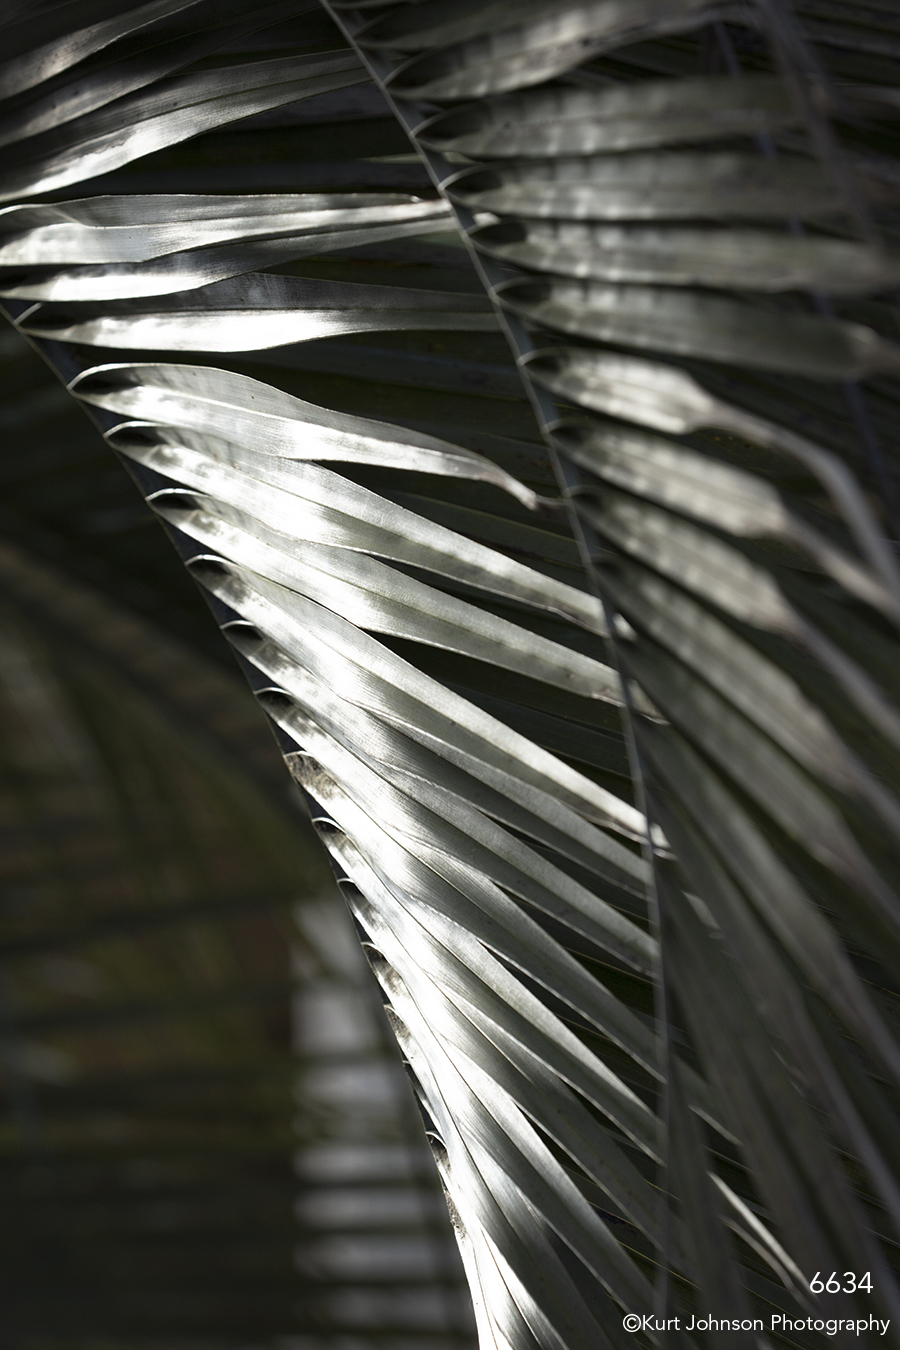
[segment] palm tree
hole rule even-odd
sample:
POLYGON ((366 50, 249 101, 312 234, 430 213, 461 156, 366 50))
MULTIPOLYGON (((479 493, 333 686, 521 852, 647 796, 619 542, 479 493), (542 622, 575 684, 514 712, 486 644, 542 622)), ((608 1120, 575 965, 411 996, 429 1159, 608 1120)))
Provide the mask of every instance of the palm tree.
POLYGON ((727 1335, 807 1344, 811 1335, 898 1334, 899 1159, 897 1154, 898 830, 896 375, 897 24, 891 5, 830 0, 507 0, 235 5, 163 0, 135 7, 78 0, 7 9, 0 261, 3 303, 125 460, 210 603, 278 734, 358 924, 416 1086, 453 1216, 485 1347, 627 1345, 633 1324, 653 1343, 727 1335))

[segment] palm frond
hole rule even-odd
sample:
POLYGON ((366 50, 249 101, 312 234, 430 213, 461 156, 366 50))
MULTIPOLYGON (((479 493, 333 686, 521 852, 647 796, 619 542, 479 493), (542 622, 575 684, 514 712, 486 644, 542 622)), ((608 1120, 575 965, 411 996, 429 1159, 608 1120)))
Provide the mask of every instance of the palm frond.
MULTIPOLYGON (((256 38, 229 11, 202 58, 185 32, 177 74, 163 23, 155 75, 127 47, 145 12, 74 34, 69 48, 99 91, 89 111, 72 95, 49 127, 51 85, 11 95, 8 200, 84 182, 78 201, 13 205, 0 219, 8 306, 132 466, 246 665, 337 866, 416 1080, 456 1220, 486 1346, 623 1345, 622 1312, 678 1311, 758 1318, 898 1316, 900 1297, 891 1265, 900 1222, 896 1153, 897 745, 896 374, 896 92, 885 64, 895 39, 888 11, 681 0, 348 5, 324 2, 292 19, 260 10, 256 38), (814 1296, 813 1274, 866 1267, 875 1290, 814 1296), (176 194, 192 172, 199 192, 187 210, 176 194), (399 123, 416 157, 391 138, 399 123)), ((23 31, 24 72, 46 59, 23 31)))
POLYGON ((182 568, 167 573, 167 544, 134 489, 70 399, 54 409, 54 377, 11 329, 4 417, 20 434, 6 446, 0 622, 0 1062, 0 1189, 7 1221, 0 1262, 5 1335, 17 1344, 72 1350, 168 1343, 226 1347, 303 1331, 367 1336, 373 1344, 410 1334, 437 1350, 464 1350, 471 1342, 469 1305, 446 1211, 413 1100, 348 915, 279 757, 223 641, 225 665, 212 658, 217 631, 199 596, 182 593, 182 568), (134 515, 150 521, 127 555, 171 621, 179 603, 190 612, 191 646, 147 618, 127 584, 116 599, 82 579, 135 531, 134 515), (71 506, 103 498, 109 529, 99 534, 73 509, 63 571, 52 561, 58 498, 71 506), (10 542, 18 513, 32 526, 28 547, 10 542), (48 418, 60 443, 54 463, 42 444, 48 418), (40 472, 40 496, 22 490, 40 472))

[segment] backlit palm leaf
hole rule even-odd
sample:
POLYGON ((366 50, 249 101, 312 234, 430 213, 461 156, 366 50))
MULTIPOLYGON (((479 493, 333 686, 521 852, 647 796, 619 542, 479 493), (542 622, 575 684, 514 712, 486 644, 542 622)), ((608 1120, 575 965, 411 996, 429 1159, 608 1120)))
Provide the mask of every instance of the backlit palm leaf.
POLYGON ((2 349, 3 421, 19 433, 4 447, 0 627, 0 1046, 0 1192, 5 1216, 0 1272, 4 1332, 17 1342, 75 1349, 97 1341, 124 1346, 152 1335, 228 1345, 300 1331, 382 1338, 408 1334, 438 1350, 468 1350, 471 1311, 444 1201, 413 1099, 348 914, 262 719, 205 607, 126 475, 27 342, 8 328, 2 349), (193 642, 171 640, 181 606, 193 642))
POLYGON ((426 2, 260 9, 252 21, 202 4, 85 13, 50 53, 22 22, 0 132, 14 148, 4 175, 0 282, 11 316, 33 337, 136 472, 245 664, 334 857, 420 1091, 468 1267, 485 1346, 623 1346, 622 1313, 683 1313, 772 1318, 900 1316, 891 1258, 900 1223, 897 1143, 898 780, 896 487, 896 152, 895 21, 887 7, 698 0, 426 2), (874 1293, 810 1294, 812 1275, 870 1270, 874 1293))

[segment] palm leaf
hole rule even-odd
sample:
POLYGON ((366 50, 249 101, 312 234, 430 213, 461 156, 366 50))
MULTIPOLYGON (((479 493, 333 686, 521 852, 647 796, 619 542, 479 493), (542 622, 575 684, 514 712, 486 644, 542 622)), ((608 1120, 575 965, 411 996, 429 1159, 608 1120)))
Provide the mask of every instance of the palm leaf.
POLYGON ((0 819, 5 845, 0 873, 0 1065, 6 1112, 0 1123, 0 1190, 8 1220, 0 1262, 5 1331, 24 1343, 64 1347, 142 1344, 148 1336, 231 1346, 249 1337, 327 1330, 382 1341, 411 1333, 442 1350, 470 1345, 470 1311, 445 1206, 413 1100, 350 921, 277 753, 199 596, 181 593, 182 569, 166 574, 168 546, 135 491, 69 398, 54 408, 52 375, 9 329, 7 422, 24 428, 4 457, 3 604, 0 611, 0 819), (78 578, 121 549, 130 532, 132 565, 145 569, 170 622, 183 604, 194 632, 192 648, 147 618, 127 584, 115 600, 78 578), (58 494, 70 508, 66 572, 36 553, 62 543, 52 525, 58 494), (10 542, 18 513, 32 526, 29 548, 10 542), (60 443, 54 464, 42 444, 48 419, 60 443), (103 501, 107 533, 90 532, 103 501), (40 495, 26 495, 30 473, 40 473, 40 495), (81 495, 93 503, 93 513, 76 510, 81 495))
POLYGON ((0 123, 15 146, 3 191, 22 200, 0 216, 5 303, 132 467, 244 662, 338 869, 415 1077, 463 1248, 485 1345, 623 1345, 622 1313, 677 1312, 760 1318, 894 1316, 900 1304, 892 1263, 899 1213, 895 1151, 898 772, 895 430, 896 94, 886 62, 896 41, 889 11, 681 0, 341 5, 324 2, 290 19, 274 8, 212 24, 202 4, 176 41, 167 10, 84 17, 55 66, 27 24, 13 31, 23 73, 0 123), (815 1295, 814 1274, 866 1269, 875 1292, 815 1295), (150 21, 156 64, 132 39, 150 21), (66 84, 80 67, 94 102, 66 84))

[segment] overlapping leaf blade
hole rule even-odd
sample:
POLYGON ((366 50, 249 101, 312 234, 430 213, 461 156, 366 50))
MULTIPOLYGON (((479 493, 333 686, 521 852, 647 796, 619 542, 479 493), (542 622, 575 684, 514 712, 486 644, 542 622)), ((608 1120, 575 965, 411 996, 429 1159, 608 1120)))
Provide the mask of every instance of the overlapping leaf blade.
MULTIPOLYGON (((892 681, 881 687, 864 652, 882 641, 879 614, 896 626, 894 564, 844 462, 808 439, 785 398, 777 420, 740 371, 770 364, 779 377, 809 360, 837 317, 819 294, 772 304, 758 295, 803 287, 853 295, 887 285, 888 254, 872 242, 840 238, 849 189, 813 118, 811 152, 790 128, 807 125, 790 76, 781 88, 740 71, 729 29, 708 29, 706 53, 733 67, 730 78, 653 81, 638 49, 624 84, 621 64, 593 64, 594 86, 511 93, 430 119, 418 134, 465 227, 473 209, 495 211, 501 221, 471 234, 498 301, 525 322, 509 324, 514 345, 540 385, 535 397, 573 483, 581 477, 578 511, 607 608, 622 615, 612 623, 623 674, 647 693, 667 722, 646 722, 639 707, 632 714, 644 781, 665 830, 673 802, 698 825, 694 843, 673 842, 685 879, 673 884, 659 858, 664 974, 674 1009, 714 1078, 726 1042, 706 1041, 704 1008, 683 934, 695 923, 680 894, 686 880, 716 915, 718 898, 707 867, 715 855, 804 973, 839 1018, 843 977, 826 961, 809 962, 811 933, 797 945, 783 926, 793 895, 812 917, 816 902, 847 922, 856 896, 854 939, 894 926, 895 803, 857 758, 867 744, 866 717, 893 736, 892 681), (621 354, 644 346, 653 353, 693 361, 692 373, 711 382, 710 415, 691 414, 662 388, 700 388, 684 374, 621 354), (828 800, 772 752, 772 733, 808 764, 825 736, 847 768, 821 767, 838 792, 828 800), (789 733, 769 700, 786 695, 797 708, 796 678, 812 700, 805 736, 789 733), (716 632, 730 649, 729 666, 750 639, 749 671, 709 664, 703 634, 716 632), (556 422, 540 387, 597 412, 592 420, 556 422), (856 715, 832 721, 839 699, 822 688, 822 672, 854 702, 856 715), (542 329, 578 336, 577 348, 552 346, 534 360, 542 329), (490 257, 550 275, 512 282, 490 257), (747 275, 736 258, 741 233, 759 260, 747 275), (693 440, 688 445, 628 429, 629 421, 693 440), (771 449, 799 458, 802 472, 779 471, 771 449), (440 158, 447 151, 483 162, 461 172, 440 158), (752 541, 768 534, 791 540, 781 555, 752 541), (847 262, 840 281, 824 261, 833 245, 847 262), (813 507, 808 474, 818 478, 832 499, 813 507), (714 144, 727 134, 752 142, 723 153, 714 144), (658 596, 652 605, 637 602, 636 578, 658 596), (688 120, 694 98, 706 109, 708 126, 688 120), (704 426, 731 432, 720 451, 704 426), (754 822, 733 794, 734 786, 753 803, 754 822), (790 230, 779 265, 776 229, 790 230), (733 718, 735 702, 761 731, 733 718), (845 638, 838 614, 856 609, 845 638), (735 288, 733 300, 697 287, 735 288), (562 282, 558 272, 608 283, 562 282), (825 600, 823 572, 840 587, 825 600), (649 637, 667 629, 665 652, 649 637), (692 346, 693 322, 707 346, 692 346), (757 292, 742 309, 741 291, 757 292), (869 807, 879 822, 861 823, 869 807), (768 231, 746 229, 754 218, 768 231)), ((747 1147, 775 1219, 791 1229, 806 1203, 785 1170, 774 1188, 750 1129, 747 1147)), ((821 366, 803 376, 846 383, 857 435, 866 438, 857 384, 875 371, 821 366)), ((890 1075, 894 1038, 874 1007, 868 1029, 851 1031, 890 1075)), ((811 1053, 821 1065, 842 1062, 833 1037, 825 1054, 814 1034, 790 1051, 798 1073, 811 1053)), ((711 1295, 723 1287, 714 1243, 694 1248, 711 1295)), ((882 1181, 884 1203, 893 1206, 885 1165, 858 1133, 855 1142, 882 1181)), ((727 1086, 733 1102, 760 1093, 767 1070, 756 1069, 756 1080, 727 1086)), ((504 90, 504 54, 497 45, 495 86, 487 76, 477 90, 504 90)), ((826 1246, 846 1223, 865 1224, 861 1211, 821 1231, 826 1246)), ((776 25, 771 40, 784 61, 790 25, 776 25)), ((414 94, 403 66, 388 87, 414 94)), ((791 1133, 789 1096, 782 1098, 782 1125, 791 1133)), ((714 1206, 694 1215, 701 1226, 714 1222, 714 1206)), ((427 93, 452 98, 458 91, 432 85, 427 93)), ((377 25, 356 35, 364 51, 377 25)), ((858 198, 876 194, 863 176, 858 198)), ((779 1033, 769 1021, 758 1045, 779 1033)))
MULTIPOLYGON (((790 16, 766 2, 737 8, 689 0, 509 5, 322 5, 339 23, 301 53, 192 70, 22 144, 19 193, 45 191, 301 96, 321 99, 370 77, 387 93, 471 246, 497 313, 487 312, 461 251, 435 231, 448 207, 406 194, 403 162, 347 170, 395 195, 235 200, 195 199, 186 230, 173 198, 143 199, 123 229, 81 204, 12 208, 6 293, 26 331, 81 344, 228 353, 221 366, 81 361, 66 377, 137 471, 247 663, 346 883, 435 1133, 486 1340, 499 1346, 619 1344, 621 1310, 649 1312, 648 1276, 661 1266, 669 1310, 804 1309, 809 1268, 865 1262, 877 1273, 876 1305, 893 1316, 898 1303, 881 1236, 898 1216, 890 1130, 898 1068, 892 971, 898 954, 897 565, 890 543, 898 346, 885 290, 896 282, 896 148, 877 112, 890 108, 884 24, 790 16), (504 328, 532 401, 519 394, 496 327, 504 328), (667 1190, 674 1212, 661 1221, 645 1185, 667 1190), (122 144, 106 128, 123 111, 136 122, 122 144)), ((870 1305, 843 1294, 834 1307, 853 1317, 870 1305)))

